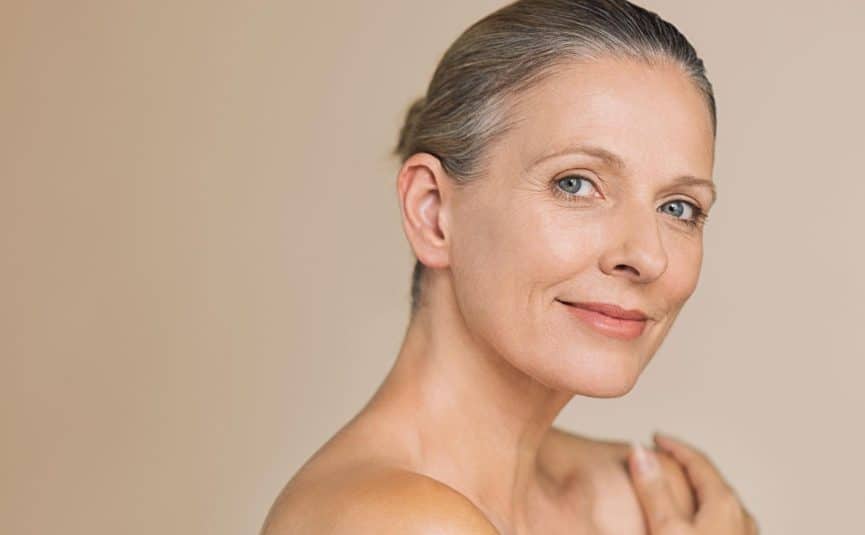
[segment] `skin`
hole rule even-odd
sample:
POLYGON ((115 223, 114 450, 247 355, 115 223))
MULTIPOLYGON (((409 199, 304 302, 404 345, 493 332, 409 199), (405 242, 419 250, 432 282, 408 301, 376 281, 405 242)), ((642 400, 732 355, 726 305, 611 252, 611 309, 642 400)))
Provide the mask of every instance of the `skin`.
POLYGON ((686 224, 696 216, 690 205, 708 212, 714 202, 712 186, 676 183, 683 174, 711 181, 714 159, 714 137, 706 101, 685 74, 674 64, 651 65, 613 58, 564 66, 513 103, 517 125, 490 147, 488 165, 482 178, 459 188, 432 155, 418 152, 404 163, 396 180, 404 230, 415 254, 428 268, 424 288, 425 303, 410 322, 394 366, 369 403, 311 458, 284 488, 268 515, 262 534, 331 533, 623 534, 664 533, 669 522, 651 524, 648 506, 686 524, 698 511, 699 487, 720 488, 721 476, 688 457, 685 445, 673 452, 658 445, 655 452, 661 464, 656 479, 637 478, 629 443, 593 439, 552 427, 554 419, 573 396, 618 397, 630 392, 697 286, 703 255, 703 229, 686 224), (573 317, 559 300, 606 302, 643 310, 651 317, 643 334, 634 340, 611 339, 573 317), (535 164, 542 156, 576 145, 601 147, 622 159, 623 169, 584 153, 569 151, 535 164), (566 176, 585 178, 566 190, 578 196, 569 200, 554 193, 566 176))

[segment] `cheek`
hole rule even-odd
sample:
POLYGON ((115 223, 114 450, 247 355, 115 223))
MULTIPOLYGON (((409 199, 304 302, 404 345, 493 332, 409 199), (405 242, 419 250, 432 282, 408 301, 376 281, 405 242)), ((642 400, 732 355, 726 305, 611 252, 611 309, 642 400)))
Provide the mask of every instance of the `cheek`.
POLYGON ((546 207, 543 211, 534 214, 533 221, 523 223, 527 226, 532 225, 533 230, 527 238, 525 246, 533 252, 535 257, 555 266, 558 271, 572 274, 590 265, 597 259, 603 239, 603 222, 598 218, 576 218, 565 210, 546 207))
MULTIPOLYGON (((597 259, 604 242, 604 223, 596 217, 579 220, 569 213, 546 204, 536 207, 530 202, 522 202, 506 208, 475 210, 459 223, 467 230, 453 239, 451 268, 456 299, 468 329, 513 365, 549 385, 557 376, 575 377, 575 367, 582 368, 581 373, 598 379, 610 376, 609 365, 592 367, 599 362, 610 362, 609 356, 599 356, 582 344, 575 344, 573 327, 563 323, 565 317, 554 299, 563 295, 569 283, 597 268, 597 259), (580 356, 574 353, 582 345, 580 356)), ((615 375, 630 376, 631 370, 619 370, 615 375)))
POLYGON ((596 268, 598 256, 604 244, 605 224, 599 217, 575 218, 572 212, 535 200, 518 196, 512 200, 472 211, 461 223, 467 230, 454 238, 452 253, 452 268, 460 293, 472 297, 473 301, 496 306, 500 313, 522 314, 524 324, 532 319, 528 314, 557 297, 569 280, 573 280, 579 274, 596 268))
MULTIPOLYGON (((468 329, 476 338, 519 369, 547 385, 600 397, 619 396, 631 389, 647 359, 664 337, 660 332, 637 345, 629 346, 593 335, 577 327, 554 300, 570 290, 585 290, 572 285, 596 280, 600 255, 610 246, 609 236, 617 221, 588 211, 582 214, 550 204, 518 200, 475 206, 460 214, 459 228, 464 230, 452 237, 451 267, 456 301, 468 329)), ((664 304, 670 321, 695 289, 702 260, 701 238, 670 232, 667 236, 668 270, 646 290, 664 304)), ((663 321, 658 330, 670 327, 663 321)))
POLYGON ((701 270, 703 255, 702 238, 698 236, 688 239, 672 239, 668 248, 669 261, 668 268, 664 274, 662 284, 664 294, 669 296, 675 308, 682 306, 687 299, 691 296, 696 289, 698 283, 701 270))
MULTIPOLYGON (((551 291, 561 291, 568 281, 595 267, 603 244, 604 222, 598 217, 575 218, 573 212, 548 202, 529 199, 524 199, 520 206, 512 210, 508 222, 508 236, 502 238, 508 240, 508 250, 512 251, 514 276, 524 285, 523 292, 542 289, 549 291, 551 287, 557 287, 551 291)), ((547 293, 546 298, 551 301, 556 295, 547 293)))
POLYGON ((454 231, 451 236, 450 265, 454 295, 458 306, 470 330, 477 330, 487 323, 492 310, 502 311, 502 294, 507 294, 516 253, 509 246, 508 237, 512 232, 507 219, 500 216, 503 211, 491 194, 484 204, 477 203, 461 205, 454 213, 454 231))
POLYGON ((532 257, 532 252, 525 249, 531 230, 520 225, 518 217, 507 217, 512 211, 505 205, 492 204, 481 207, 476 207, 463 213, 459 223, 461 231, 453 236, 451 251, 451 267, 455 295, 468 323, 494 318, 503 323, 511 321, 512 303, 522 287, 526 271, 531 269, 525 262, 532 257))

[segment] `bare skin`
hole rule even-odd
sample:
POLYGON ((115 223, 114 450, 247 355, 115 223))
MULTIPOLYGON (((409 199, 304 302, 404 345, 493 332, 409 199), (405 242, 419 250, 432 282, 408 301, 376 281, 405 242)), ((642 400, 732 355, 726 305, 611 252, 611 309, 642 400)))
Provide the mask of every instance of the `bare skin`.
POLYGON ((427 266, 423 305, 409 323, 395 364, 370 402, 307 462, 285 487, 268 515, 261 534, 466 533, 511 535, 717 533, 744 535, 757 532, 743 522, 740 531, 682 531, 700 510, 703 488, 717 501, 722 477, 682 449, 659 454, 662 477, 652 480, 634 476, 634 459, 628 443, 593 439, 553 428, 554 419, 573 396, 616 397, 629 393, 696 287, 702 262, 702 226, 688 224, 713 205, 714 138, 706 102, 684 73, 673 64, 648 65, 627 60, 607 59, 562 67, 514 103, 515 127, 490 147, 489 165, 483 177, 465 187, 457 187, 434 156, 418 152, 404 163, 396 180, 404 230, 417 258, 427 266), (643 310, 649 317, 645 331, 633 341, 609 337, 573 317, 561 301, 600 301, 643 310), (620 157, 623 167, 573 148, 600 147, 620 157), (580 187, 556 193, 564 177, 574 177, 580 187), (679 181, 683 175, 707 181, 679 181))
MULTIPOLYGON (((384 435, 374 431, 376 424, 355 419, 324 446, 293 478, 272 508, 261 534, 426 533, 482 534, 487 535, 521 533, 582 535, 647 533, 639 503, 626 468, 630 446, 626 443, 593 440, 551 428, 541 450, 538 472, 543 473, 543 485, 527 494, 527 516, 522 527, 510 526, 491 520, 483 510, 457 490, 422 472, 412 463, 410 446, 380 439, 384 435), (392 523, 396 517, 402 519, 399 524, 392 523), (402 456, 393 455, 395 451, 402 451, 402 456)), ((684 515, 694 515, 695 502, 684 471, 670 456, 661 453, 662 470, 673 494, 673 504, 684 515)))

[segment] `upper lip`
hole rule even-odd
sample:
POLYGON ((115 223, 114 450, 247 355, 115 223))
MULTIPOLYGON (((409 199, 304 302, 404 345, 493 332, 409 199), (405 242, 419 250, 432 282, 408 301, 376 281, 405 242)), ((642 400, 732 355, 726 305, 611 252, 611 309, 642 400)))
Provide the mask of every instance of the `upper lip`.
POLYGON ((650 318, 642 311, 638 309, 625 309, 614 304, 609 303, 591 302, 570 302, 559 300, 565 304, 598 312, 611 317, 630 320, 646 320, 650 318))

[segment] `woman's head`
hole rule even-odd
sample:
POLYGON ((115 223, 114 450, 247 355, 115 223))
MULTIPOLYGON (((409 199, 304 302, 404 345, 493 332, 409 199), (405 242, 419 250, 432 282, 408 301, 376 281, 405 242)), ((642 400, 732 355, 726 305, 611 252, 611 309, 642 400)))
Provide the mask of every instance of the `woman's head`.
POLYGON ((424 97, 411 108, 397 150, 404 163, 400 179, 419 172, 426 176, 404 196, 405 227, 418 260, 413 278, 412 314, 425 304, 426 263, 445 284, 470 331, 516 366, 546 384, 597 396, 618 396, 628 391, 667 333, 679 311, 695 289, 702 260, 702 217, 714 201, 714 190, 706 184, 712 174, 716 125, 714 98, 700 59, 679 31, 653 14, 622 0, 523 0, 505 7, 472 26, 446 51, 424 97), (605 302, 643 310, 650 318, 642 335, 633 340, 612 339, 576 320, 564 302, 605 302))

